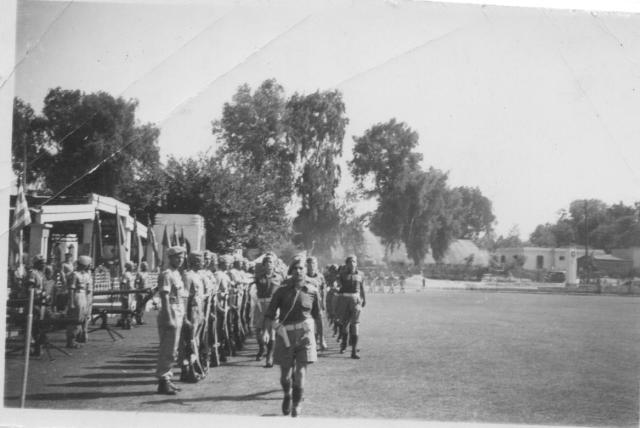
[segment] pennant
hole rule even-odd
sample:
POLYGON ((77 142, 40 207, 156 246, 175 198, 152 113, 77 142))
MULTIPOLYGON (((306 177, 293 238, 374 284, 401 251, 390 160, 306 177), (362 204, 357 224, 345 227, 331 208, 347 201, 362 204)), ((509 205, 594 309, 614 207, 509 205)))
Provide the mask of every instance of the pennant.
POLYGON ((121 219, 119 215, 117 205, 116 208, 116 226, 117 248, 118 258, 120 270, 119 274, 122 275, 125 271, 125 259, 126 255, 125 241, 126 243, 124 229, 122 226, 121 219))
POLYGON ((143 256, 143 252, 141 238, 139 235, 137 224, 138 224, 135 214, 133 220, 133 237, 134 241, 132 243, 132 259, 138 267, 142 261, 143 256))
POLYGON ((157 270, 155 269, 160 266, 161 262, 159 255, 157 243, 154 231, 149 216, 147 219, 147 254, 152 253, 153 257, 147 257, 147 261, 149 265, 149 270, 153 271, 157 270))
POLYGON ((175 223, 174 222, 173 226, 172 245, 175 246, 180 245, 179 237, 178 237, 175 223))
POLYGON ((96 210, 94 218, 93 231, 92 229, 91 252, 91 256, 93 260, 95 266, 98 266, 102 260, 103 256, 102 251, 103 246, 102 239, 102 234, 101 223, 98 210, 96 210))

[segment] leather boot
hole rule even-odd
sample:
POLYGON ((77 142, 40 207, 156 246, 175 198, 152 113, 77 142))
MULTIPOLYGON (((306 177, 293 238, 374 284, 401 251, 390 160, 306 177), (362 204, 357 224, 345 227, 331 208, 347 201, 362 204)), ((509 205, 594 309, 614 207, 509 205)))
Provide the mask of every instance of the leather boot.
MULTIPOLYGON (((256 361, 260 361, 261 360, 263 355, 264 355, 265 348, 263 340, 260 338, 258 338, 258 342, 259 348, 258 352, 256 356, 256 361)), ((258 333, 259 335, 259 330, 258 333)))
POLYGON ((266 361, 265 368, 272 368, 273 366, 273 355, 274 351, 273 349, 274 345, 274 341, 273 340, 269 340, 267 344, 266 361))
POLYGON ((171 387, 169 381, 165 379, 160 379, 158 385, 157 393, 167 395, 176 395, 177 390, 171 387))
POLYGON ((292 394, 293 406, 291 412, 292 417, 297 417, 301 412, 301 404, 303 392, 303 388, 294 385, 292 389, 292 394))
POLYGON ((284 381, 286 382, 281 381, 281 385, 283 389, 284 393, 284 397, 282 403, 282 409, 283 415, 289 415, 291 412, 291 382, 289 381, 284 381))
POLYGON ((341 337, 340 352, 341 354, 344 353, 347 347, 347 340, 348 334, 343 330, 345 329, 341 329, 341 337))
POLYGON ((352 348, 351 357, 353 359, 360 359, 360 356, 357 355, 357 350, 358 336, 354 334, 353 336, 352 334, 351 344, 352 348))

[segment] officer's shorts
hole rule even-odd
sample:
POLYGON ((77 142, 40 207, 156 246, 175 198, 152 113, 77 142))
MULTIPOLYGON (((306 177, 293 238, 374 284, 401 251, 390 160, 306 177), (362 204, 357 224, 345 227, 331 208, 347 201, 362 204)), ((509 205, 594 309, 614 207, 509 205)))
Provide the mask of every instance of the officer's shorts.
POLYGON ((348 294, 338 294, 336 302, 336 315, 340 321, 344 324, 348 323, 355 324, 359 323, 359 319, 362 308, 360 295, 356 293, 350 293, 348 294))
POLYGON ((310 319, 305 322, 303 327, 292 330, 285 330, 289 340, 289 347, 285 346, 284 340, 280 333, 276 333, 274 353, 274 363, 282 366, 289 367, 293 366, 294 362, 298 364, 308 364, 317 361, 317 353, 315 335, 315 328, 313 320, 310 319))
POLYGON ((252 319, 253 327, 256 329, 264 329, 264 315, 269 307, 270 300, 260 299, 254 303, 252 314, 251 319, 252 319))

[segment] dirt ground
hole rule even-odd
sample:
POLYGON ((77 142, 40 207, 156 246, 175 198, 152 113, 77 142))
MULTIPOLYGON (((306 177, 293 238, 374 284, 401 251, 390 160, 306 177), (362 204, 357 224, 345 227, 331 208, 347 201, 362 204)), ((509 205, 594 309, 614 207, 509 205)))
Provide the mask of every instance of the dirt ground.
MULTIPOLYGON (((640 299, 611 296, 571 296, 448 290, 409 290, 404 294, 370 295, 361 319, 361 361, 339 353, 337 342, 328 334, 329 350, 320 353, 319 362, 310 367, 303 411, 304 417, 380 418, 459 422, 607 426, 638 426, 640 350, 640 299)), ((208 378, 199 383, 182 385, 183 391, 175 397, 157 395, 153 374, 158 340, 154 312, 148 312, 146 325, 121 332, 125 338, 113 342, 105 330, 93 333, 88 344, 68 357, 52 349, 53 362, 45 356, 31 359, 27 401, 28 408, 114 410, 144 412, 174 412, 264 416, 279 416, 281 396, 278 367, 267 369, 253 359, 256 349, 254 338, 249 338, 243 351, 228 363, 211 371, 208 378)), ((19 355, 7 355, 5 371, 5 407, 18 407, 24 357, 19 355)), ((53 344, 64 345, 63 331, 50 335, 53 344)))

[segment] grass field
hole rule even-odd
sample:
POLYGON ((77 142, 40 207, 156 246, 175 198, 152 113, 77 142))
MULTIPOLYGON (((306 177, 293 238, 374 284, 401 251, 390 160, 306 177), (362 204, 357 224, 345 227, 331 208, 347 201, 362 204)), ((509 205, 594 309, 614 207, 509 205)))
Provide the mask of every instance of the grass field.
MULTIPOLYGON (((310 367, 303 415, 330 417, 401 418, 441 421, 604 426, 638 426, 640 355, 640 299, 609 296, 567 296, 563 295, 430 290, 403 294, 370 296, 361 323, 361 360, 355 361, 338 353, 336 340, 330 339, 330 350, 322 353, 318 363, 310 367)), ((152 377, 157 339, 154 322, 124 333, 126 339, 112 343, 105 332, 94 333, 89 344, 71 357, 60 357, 55 361, 33 360, 27 403, 29 407, 62 409, 139 410, 277 416, 281 398, 277 369, 265 369, 251 358, 256 349, 251 337, 245 350, 229 364, 213 370, 209 378, 195 385, 186 385, 178 398, 154 395, 155 382, 152 377)), ((5 370, 6 406, 17 406, 20 386, 21 359, 8 357, 5 370)), ((64 340, 54 335, 53 341, 64 340)))

